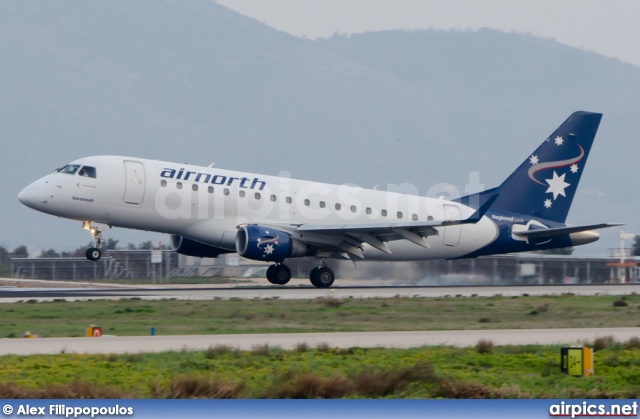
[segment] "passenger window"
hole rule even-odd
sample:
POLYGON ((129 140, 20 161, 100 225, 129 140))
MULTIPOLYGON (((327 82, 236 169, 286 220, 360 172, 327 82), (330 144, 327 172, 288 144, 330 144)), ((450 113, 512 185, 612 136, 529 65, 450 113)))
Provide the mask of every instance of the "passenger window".
POLYGON ((433 216, 428 216, 427 219, 429 221, 433 221, 433 216))
POLYGON ((402 219, 403 217, 403 213, 401 212, 397 212, 397 217, 398 219, 402 219))
POLYGON ((352 205, 350 208, 351 212, 355 213, 357 209, 355 205, 352 205))
POLYGON ((181 182, 177 182, 176 186, 178 190, 179 189, 182 189, 182 184, 181 182))
POLYGON ((59 173, 71 174, 71 175, 75 174, 80 166, 78 165, 67 165, 56 171, 59 173))
POLYGON ((214 190, 213 186, 209 186, 208 189, 208 193, 213 193, 214 191, 214 190))
POLYGON ((388 210, 384 209, 382 211, 381 209, 381 214, 383 217, 387 217, 387 211, 388 210))
POLYGON ((255 193, 254 196, 256 200, 260 200, 261 198, 261 194, 259 193, 255 193))
POLYGON ((292 202, 292 198, 290 197, 286 197, 286 202, 287 204, 291 204, 292 202))
POLYGON ((167 185, 167 184, 166 180, 161 180, 161 185, 162 187, 166 187, 167 185))
POLYGON ((321 208, 325 208, 326 206, 326 205, 324 201, 320 201, 319 203, 319 207, 321 208))
POLYGON ((418 215, 417 214, 413 214, 412 216, 412 220, 415 221, 419 220, 418 219, 418 215))
POLYGON ((192 190, 194 191, 198 191, 198 186, 197 184, 193 184, 192 186, 192 190))
POLYGON ((241 197, 245 197, 245 191, 241 190, 240 192, 239 190, 239 196, 241 197))
POLYGON ((306 206, 310 206, 310 201, 309 199, 305 199, 304 201, 304 205, 306 206))
POLYGON ((270 199, 272 202, 276 202, 276 195, 273 195, 273 193, 270 197, 270 199))
POLYGON ((335 209, 338 210, 342 209, 341 208, 341 204, 337 203, 335 205, 335 209))
POLYGON ((96 171, 95 167, 87 166, 83 166, 78 173, 81 176, 93 178, 96 178, 96 171))
POLYGON ((230 193, 229 189, 227 188, 225 188, 223 192, 225 196, 226 195, 229 195, 230 193))
POLYGON ((366 207, 366 213, 367 215, 371 215, 372 213, 372 209, 368 207, 367 209, 366 207))

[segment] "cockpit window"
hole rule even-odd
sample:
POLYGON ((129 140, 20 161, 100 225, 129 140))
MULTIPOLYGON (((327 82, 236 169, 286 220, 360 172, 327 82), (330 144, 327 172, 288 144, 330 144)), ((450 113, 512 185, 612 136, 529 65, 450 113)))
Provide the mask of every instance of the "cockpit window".
POLYGON ((75 174, 78 170, 80 166, 81 165, 67 165, 57 170, 56 172, 59 173, 71 174, 71 175, 75 174))
POLYGON ((96 178, 96 171, 95 167, 87 166, 83 166, 78 173, 81 176, 89 177, 92 178, 96 178))

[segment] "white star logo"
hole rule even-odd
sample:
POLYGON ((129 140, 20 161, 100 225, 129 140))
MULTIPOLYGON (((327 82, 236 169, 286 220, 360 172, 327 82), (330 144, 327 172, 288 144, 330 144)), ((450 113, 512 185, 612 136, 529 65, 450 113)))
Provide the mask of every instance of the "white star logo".
POLYGON ((552 204, 552 201, 550 199, 546 199, 544 202, 544 207, 547 208, 551 208, 552 204))
POLYGON ((546 193, 552 193, 554 201, 559 195, 565 196, 566 198, 565 189, 571 184, 566 183, 564 180, 566 174, 563 174, 559 177, 554 170, 552 179, 546 179, 545 181, 549 184, 549 188, 546 191, 546 193))
POLYGON ((561 136, 557 136, 554 140, 556 145, 561 146, 559 145, 563 145, 564 140, 563 139, 561 136))
POLYGON ((539 160, 537 156, 536 155, 532 155, 529 159, 531 164, 534 165, 539 163, 539 160))
POLYGON ((570 168, 571 173, 575 173, 574 174, 578 172, 578 165, 574 163, 574 164, 571 165, 570 168))
POLYGON ((266 256, 272 254, 274 250, 273 245, 269 244, 268 245, 264 247, 266 248, 264 250, 265 252, 263 256, 266 256))

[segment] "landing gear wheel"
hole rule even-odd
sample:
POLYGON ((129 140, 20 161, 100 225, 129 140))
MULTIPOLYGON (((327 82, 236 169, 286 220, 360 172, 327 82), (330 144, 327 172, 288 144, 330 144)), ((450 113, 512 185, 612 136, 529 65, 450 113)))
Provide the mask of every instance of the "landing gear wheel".
POLYGON ((277 265, 271 265, 267 270, 267 278, 270 283, 277 285, 283 285, 287 284, 290 280, 292 276, 290 268, 282 264, 277 265))
POLYGON ((91 261, 98 261, 101 257, 101 253, 102 253, 100 249, 96 247, 92 247, 92 248, 87 249, 86 254, 87 259, 91 261))
POLYGON ((314 267, 310 272, 309 276, 311 284, 317 287, 319 286, 316 283, 317 274, 319 269, 319 267, 314 267))
POLYGON ((326 267, 319 267, 313 269, 310 274, 311 283, 315 286, 319 288, 328 288, 334 283, 335 279, 335 274, 330 268, 326 267))
POLYGON ((273 276, 273 270, 275 267, 275 265, 270 265, 267 269, 266 273, 266 277, 270 283, 275 284, 272 280, 273 276))

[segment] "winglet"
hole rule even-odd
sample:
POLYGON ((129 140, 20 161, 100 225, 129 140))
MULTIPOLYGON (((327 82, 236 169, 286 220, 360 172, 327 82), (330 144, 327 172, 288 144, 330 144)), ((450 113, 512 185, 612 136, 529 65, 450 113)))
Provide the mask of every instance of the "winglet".
POLYGON ((497 192, 490 197, 470 216, 466 220, 452 221, 445 221, 441 224, 443 225, 470 224, 474 224, 480 221, 501 193, 497 192))

